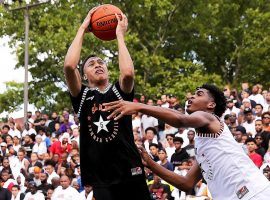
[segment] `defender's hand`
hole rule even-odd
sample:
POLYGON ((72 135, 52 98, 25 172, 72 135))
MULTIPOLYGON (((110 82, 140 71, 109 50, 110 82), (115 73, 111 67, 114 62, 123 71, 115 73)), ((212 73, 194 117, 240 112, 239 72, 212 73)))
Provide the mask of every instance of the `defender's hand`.
POLYGON ((102 105, 106 107, 102 110, 105 111, 114 111, 106 118, 108 119, 115 118, 116 121, 125 115, 131 115, 137 112, 138 107, 138 103, 136 103, 120 100, 121 101, 116 101, 108 103, 105 103, 102 105))

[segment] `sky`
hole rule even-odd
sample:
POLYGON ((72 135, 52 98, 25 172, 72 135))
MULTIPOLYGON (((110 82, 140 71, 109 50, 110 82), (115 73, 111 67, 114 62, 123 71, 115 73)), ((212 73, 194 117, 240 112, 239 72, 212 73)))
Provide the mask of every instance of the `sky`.
MULTIPOLYGON (((17 69, 15 71, 15 66, 17 62, 16 54, 15 53, 14 54, 12 49, 8 47, 8 42, 9 38, 7 37, 2 37, 4 38, 0 38, 0 64, 1 68, 0 79, 0 93, 1 93, 5 92, 6 88, 5 87, 5 82, 12 81, 20 82, 24 82, 24 70, 23 68, 17 69)), ((10 114, 11 117, 15 117, 15 118, 19 117, 23 117, 23 109, 22 109, 18 111, 10 114)), ((8 114, 6 113, 2 113, 1 112, 0 117, 4 117, 8 114)), ((31 106, 28 108, 31 109, 31 106)))

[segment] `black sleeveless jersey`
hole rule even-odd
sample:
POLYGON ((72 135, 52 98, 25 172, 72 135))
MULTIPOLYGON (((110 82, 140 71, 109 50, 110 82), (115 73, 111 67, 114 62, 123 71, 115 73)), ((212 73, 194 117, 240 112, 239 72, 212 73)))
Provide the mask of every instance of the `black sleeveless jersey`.
POLYGON ((122 99, 128 101, 132 101, 134 96, 134 92, 127 94, 120 90, 119 82, 108 86, 105 91, 99 91, 98 87, 95 89, 83 86, 79 95, 75 98, 71 96, 73 107, 76 113, 78 114, 80 122, 80 161, 82 182, 84 185, 89 184, 93 186, 100 187, 108 186, 115 184, 138 180, 138 179, 145 180, 143 165, 138 151, 134 141, 132 126, 132 120, 131 116, 125 116, 117 121, 113 120, 108 120, 107 116, 111 113, 102 111, 102 104, 106 102, 110 102, 122 99))

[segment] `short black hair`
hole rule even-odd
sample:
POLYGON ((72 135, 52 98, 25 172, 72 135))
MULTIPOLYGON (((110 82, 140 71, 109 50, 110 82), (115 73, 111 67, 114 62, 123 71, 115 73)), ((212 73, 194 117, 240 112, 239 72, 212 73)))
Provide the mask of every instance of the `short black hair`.
POLYGON ((175 134, 169 133, 168 135, 167 133, 165 137, 167 138, 169 136, 173 138, 175 137, 175 134))
POLYGON ((262 110, 263 108, 263 106, 259 103, 257 103, 256 106, 260 106, 261 108, 262 110))
POLYGON ((90 54, 92 55, 88 55, 83 61, 82 64, 79 65, 79 71, 81 75, 82 78, 84 74, 83 72, 84 66, 89 58, 96 57, 98 56, 94 54, 90 54))
POLYGON ((224 94, 217 86, 209 84, 203 84, 200 88, 206 89, 211 95, 213 97, 215 104, 216 102, 216 108, 215 106, 214 112, 217 116, 221 117, 224 112, 225 112, 226 108, 226 98, 224 94))
POLYGON ((4 125, 2 128, 2 129, 7 128, 9 130, 10 130, 10 126, 8 125, 4 125))
POLYGON ((245 144, 249 143, 250 142, 255 142, 253 143, 257 144, 255 138, 248 137, 246 141, 245 140, 245 144))
POLYGON ((145 135, 149 129, 150 130, 153 131, 154 135, 157 135, 157 130, 153 127, 149 127, 145 129, 145 135))
POLYGON ((180 142, 182 145, 184 143, 183 138, 179 137, 174 137, 173 140, 173 142, 180 142))
POLYGON ((245 127, 239 125, 239 126, 236 127, 236 131, 240 131, 242 134, 246 134, 246 130, 245 127))
POLYGON ((154 143, 151 143, 149 146, 149 150, 150 148, 151 147, 153 146, 156 147, 158 150, 159 148, 158 144, 154 143))
POLYGON ((56 163, 52 160, 48 159, 46 161, 45 159, 44 166, 46 166, 50 165, 54 167, 55 167, 56 163))

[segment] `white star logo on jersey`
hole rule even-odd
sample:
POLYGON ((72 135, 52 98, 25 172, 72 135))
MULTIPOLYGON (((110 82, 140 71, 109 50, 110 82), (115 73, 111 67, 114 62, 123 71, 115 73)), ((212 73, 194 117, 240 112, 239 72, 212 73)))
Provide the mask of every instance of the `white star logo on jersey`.
POLYGON ((97 133, 98 133, 102 130, 106 130, 104 131, 109 132, 106 125, 111 121, 107 120, 109 121, 104 121, 101 115, 100 114, 100 118, 98 122, 93 122, 98 128, 97 133))

